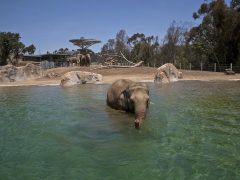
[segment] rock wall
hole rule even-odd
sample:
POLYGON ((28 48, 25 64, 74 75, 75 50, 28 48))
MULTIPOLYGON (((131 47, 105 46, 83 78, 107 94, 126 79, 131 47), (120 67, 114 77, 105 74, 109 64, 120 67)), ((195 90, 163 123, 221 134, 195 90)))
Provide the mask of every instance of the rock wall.
POLYGON ((157 82, 167 83, 170 82, 178 81, 178 79, 182 79, 183 77, 183 76, 182 72, 178 71, 176 67, 172 64, 171 63, 167 63, 158 68, 154 78, 154 81, 157 82))
POLYGON ((72 71, 63 75, 62 79, 60 84, 63 86, 70 86, 74 85, 90 83, 94 83, 102 81, 102 75, 90 72, 80 71, 72 71))
POLYGON ((42 71, 40 67, 32 64, 27 64, 26 66, 18 67, 16 67, 12 65, 0 66, 0 83, 12 82, 16 81, 20 81, 34 79, 38 78, 42 76, 42 71))

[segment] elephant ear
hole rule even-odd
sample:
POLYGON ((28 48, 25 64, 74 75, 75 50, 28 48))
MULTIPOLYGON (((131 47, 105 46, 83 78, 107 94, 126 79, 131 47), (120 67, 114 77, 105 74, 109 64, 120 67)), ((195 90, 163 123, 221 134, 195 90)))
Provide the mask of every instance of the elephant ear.
POLYGON ((129 99, 130 97, 130 92, 128 88, 126 89, 121 93, 123 94, 125 99, 129 99))
POLYGON ((127 106, 126 105, 126 99, 124 91, 119 95, 118 102, 118 104, 123 107, 127 106))
POLYGON ((128 99, 129 95, 127 94, 129 94, 127 90, 124 90, 120 93, 119 98, 120 100, 125 101, 128 99))
POLYGON ((133 107, 133 105, 130 99, 131 95, 131 90, 130 92, 128 88, 122 92, 120 96, 120 100, 122 98, 121 102, 123 106, 124 106, 127 111, 132 111, 133 107))

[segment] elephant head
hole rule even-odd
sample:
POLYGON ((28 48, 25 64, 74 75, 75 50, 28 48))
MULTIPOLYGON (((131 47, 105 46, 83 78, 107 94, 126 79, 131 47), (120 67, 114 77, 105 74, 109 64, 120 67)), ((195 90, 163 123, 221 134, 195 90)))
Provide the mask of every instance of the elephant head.
POLYGON ((126 79, 119 79, 112 84, 108 90, 107 95, 107 105, 114 109, 120 110, 124 110, 135 114, 135 128, 139 129, 142 123, 145 118, 149 104, 149 90, 146 84, 137 82, 133 82, 132 80, 126 79))
POLYGON ((131 112, 134 112, 135 116, 135 128, 139 129, 142 123, 145 118, 149 104, 149 91, 147 85, 143 83, 133 83, 129 85, 129 86, 123 93, 122 99, 123 98, 128 102, 126 102, 127 110, 131 112))

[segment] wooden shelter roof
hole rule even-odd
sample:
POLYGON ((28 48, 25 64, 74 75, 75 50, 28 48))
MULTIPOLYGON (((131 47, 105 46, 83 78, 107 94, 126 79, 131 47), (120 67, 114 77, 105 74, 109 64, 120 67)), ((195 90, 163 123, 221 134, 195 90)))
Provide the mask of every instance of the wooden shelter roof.
POLYGON ((80 47, 82 49, 86 49, 91 46, 98 43, 101 43, 101 41, 93 39, 86 39, 82 37, 83 38, 78 39, 74 39, 68 40, 75 45, 80 47))

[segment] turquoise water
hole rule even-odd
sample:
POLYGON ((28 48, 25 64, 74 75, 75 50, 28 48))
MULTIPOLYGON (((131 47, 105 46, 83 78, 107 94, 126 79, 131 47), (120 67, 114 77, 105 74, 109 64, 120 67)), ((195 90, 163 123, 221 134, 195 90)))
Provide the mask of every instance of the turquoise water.
POLYGON ((240 179, 240 82, 214 82, 182 81, 167 85, 159 85, 149 84, 151 103, 145 122, 140 130, 134 130, 134 116, 123 112, 113 110, 107 107, 105 101, 108 85, 87 85, 69 88, 53 87, 28 87, 0 88, 0 179, 82 179, 197 179, 240 179))

